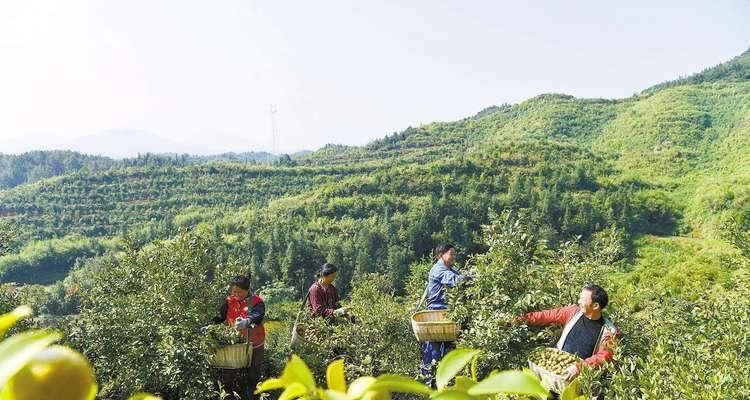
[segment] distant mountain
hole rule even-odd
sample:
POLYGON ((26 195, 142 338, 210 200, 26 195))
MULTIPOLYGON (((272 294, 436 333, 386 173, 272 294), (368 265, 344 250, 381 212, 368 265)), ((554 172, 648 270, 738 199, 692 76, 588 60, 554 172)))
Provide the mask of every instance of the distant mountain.
POLYGON ((105 155, 114 158, 125 158, 137 156, 138 154, 149 153, 156 154, 161 153, 196 154, 199 150, 159 136, 153 133, 145 131, 132 131, 110 130, 74 139, 69 145, 69 148, 86 154, 105 155))

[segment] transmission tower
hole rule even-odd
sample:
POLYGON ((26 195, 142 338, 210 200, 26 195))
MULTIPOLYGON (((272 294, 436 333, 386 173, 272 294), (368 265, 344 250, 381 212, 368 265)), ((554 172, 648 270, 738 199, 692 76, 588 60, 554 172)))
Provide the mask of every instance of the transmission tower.
POLYGON ((271 157, 276 155, 276 146, 277 126, 276 115, 278 111, 276 104, 271 104, 270 107, 271 129, 271 154, 273 154, 268 156, 269 161, 269 165, 271 162, 271 157))

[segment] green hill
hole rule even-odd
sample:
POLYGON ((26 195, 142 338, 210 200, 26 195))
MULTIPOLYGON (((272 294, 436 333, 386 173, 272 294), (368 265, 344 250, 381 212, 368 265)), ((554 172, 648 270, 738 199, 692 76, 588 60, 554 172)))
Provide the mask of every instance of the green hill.
MULTIPOLYGON (((83 170, 90 173, 104 171, 116 168, 124 168, 138 166, 149 166, 154 167, 167 166, 182 167, 193 164, 201 164, 213 162, 256 163, 268 163, 277 161, 279 156, 264 152, 223 153, 214 155, 200 156, 185 154, 154 154, 150 153, 140 154, 136 157, 117 160, 108 157, 87 155, 72 151, 55 151, 32 151, 17 155, 0 153, 0 190, 5 189, 83 170)), ((292 156, 301 156, 309 152, 303 151, 292 156)))
MULTIPOLYGON (((541 95, 520 104, 489 108, 472 117, 453 122, 436 122, 398 132, 361 147, 331 145, 298 157, 287 166, 262 166, 228 163, 194 164, 195 160, 155 158, 127 163, 103 171, 85 170, 0 192, 0 215, 16 227, 22 242, 53 239, 76 233, 91 238, 131 235, 141 244, 154 238, 169 236, 175 229, 253 209, 262 214, 286 212, 304 219, 321 216, 336 221, 344 217, 360 218, 387 213, 409 212, 424 198, 464 198, 483 218, 487 209, 536 207, 546 201, 542 218, 553 222, 556 232, 589 234, 617 220, 631 232, 680 233, 698 237, 714 235, 716 228, 731 217, 750 222, 747 172, 750 165, 750 83, 744 74, 750 54, 745 53, 734 60, 687 78, 656 86, 637 96, 621 100, 581 99, 559 94, 541 95), (633 221, 622 220, 613 198, 620 204, 649 204, 655 207, 651 214, 633 215, 633 221), (596 200, 583 205, 580 189, 593 190, 596 200), (586 214, 590 208, 600 214, 583 218, 574 229, 575 214, 586 214), (562 184, 565 175, 584 184, 562 184), (467 191, 481 199, 467 201, 467 191), (550 203, 560 208, 549 214, 550 203)), ((409 260, 419 258, 428 246, 411 244, 409 260)), ((433 236, 441 221, 436 221, 420 235, 433 236)), ((484 219, 474 217, 468 226, 475 231, 484 219)))
POLYGON ((736 81, 740 82, 750 80, 750 48, 740 55, 729 61, 707 69, 701 72, 682 78, 658 84, 644 91, 645 92, 654 92, 669 87, 694 84, 699 84, 707 82, 726 81, 736 81))
POLYGON ((433 247, 441 241, 457 244, 461 268, 474 274, 472 284, 449 293, 450 315, 464 326, 458 345, 482 349, 482 361, 472 368, 482 372, 525 367, 532 348, 551 345, 555 332, 529 327, 513 318, 523 312, 573 303, 584 283, 599 282, 611 293, 607 312, 624 333, 611 364, 602 372, 586 370, 584 382, 598 382, 606 398, 746 398, 750 396, 747 323, 750 318, 750 81, 746 72, 750 53, 690 77, 658 85, 628 99, 581 99, 559 94, 545 94, 514 105, 493 106, 463 120, 411 127, 360 147, 333 145, 270 165, 229 162, 197 163, 159 156, 100 170, 85 169, 0 191, 0 283, 15 281, 22 285, 0 285, 0 310, 27 302, 45 316, 34 323, 64 330, 70 343, 91 358, 101 383, 100 397, 114 400, 145 389, 168 398, 215 399, 213 377, 206 360, 212 345, 196 330, 211 317, 213 302, 225 296, 230 276, 247 273, 268 302, 268 318, 282 328, 268 333, 265 364, 268 376, 278 376, 291 351, 301 354, 320 378, 330 358, 346 358, 348 379, 390 372, 416 376, 420 348, 409 331, 408 314, 422 291, 433 247), (306 321, 316 343, 291 349, 289 333, 302 297, 318 266, 326 260, 340 267, 336 285, 361 322, 353 325, 306 321))

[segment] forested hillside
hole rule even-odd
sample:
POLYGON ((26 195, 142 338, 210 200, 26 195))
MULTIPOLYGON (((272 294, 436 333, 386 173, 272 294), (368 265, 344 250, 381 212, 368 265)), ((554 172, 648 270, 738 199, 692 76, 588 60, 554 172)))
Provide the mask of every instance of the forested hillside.
MULTIPOLYGON (((270 163, 278 160, 279 156, 264 152, 226 153, 207 156, 198 156, 186 154, 154 154, 146 153, 133 158, 117 160, 108 157, 87 155, 71 151, 56 151, 34 151, 16 155, 0 153, 0 190, 30 183, 34 183, 41 180, 75 172, 80 170, 86 173, 94 173, 114 168, 124 168, 136 166, 171 166, 178 167, 215 161, 253 163, 270 163)), ((300 152, 302 156, 308 152, 300 152)))
POLYGON ((269 319, 283 326, 269 337, 267 375, 277 377, 290 350, 288 327, 317 267, 327 260, 341 268, 336 285, 363 325, 314 326, 319 346, 300 350, 320 377, 335 348, 348 361, 347 377, 393 372, 415 375, 419 352, 408 325, 408 310, 422 291, 432 249, 439 241, 457 244, 460 264, 476 276, 473 286, 450 294, 452 316, 466 328, 458 345, 482 349, 486 353, 479 370, 520 368, 535 346, 548 345, 554 332, 530 328, 512 318, 524 311, 573 303, 584 282, 601 282, 610 292, 610 313, 624 332, 614 364, 607 367, 602 385, 609 398, 748 398, 750 390, 750 337, 748 333, 750 286, 750 52, 735 59, 695 75, 658 85, 625 100, 580 99, 560 94, 544 94, 518 104, 490 107, 464 120, 411 127, 360 147, 331 145, 295 158, 283 157, 272 165, 219 161, 204 164, 178 158, 75 168, 69 173, 0 191, 0 282, 17 282, 0 289, 0 312, 15 304, 31 303, 42 317, 35 324, 63 328, 70 343, 90 357, 101 380, 102 398, 121 398, 138 390, 154 391, 170 399, 215 398, 206 355, 211 346, 194 330, 209 319, 230 275, 245 272, 268 300, 269 319))

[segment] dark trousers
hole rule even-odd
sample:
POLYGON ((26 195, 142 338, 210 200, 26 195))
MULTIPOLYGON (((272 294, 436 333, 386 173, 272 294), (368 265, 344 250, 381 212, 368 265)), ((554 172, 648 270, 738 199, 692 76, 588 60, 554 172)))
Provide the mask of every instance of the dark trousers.
POLYGON ((449 351, 455 348, 455 342, 423 342, 423 354, 421 368, 421 374, 427 384, 435 388, 435 383, 434 378, 436 366, 449 351))
POLYGON ((255 400, 256 396, 253 393, 261 378, 262 365, 264 356, 264 346, 254 347, 251 362, 249 368, 235 369, 219 369, 219 379, 225 392, 229 393, 229 399, 255 400))

